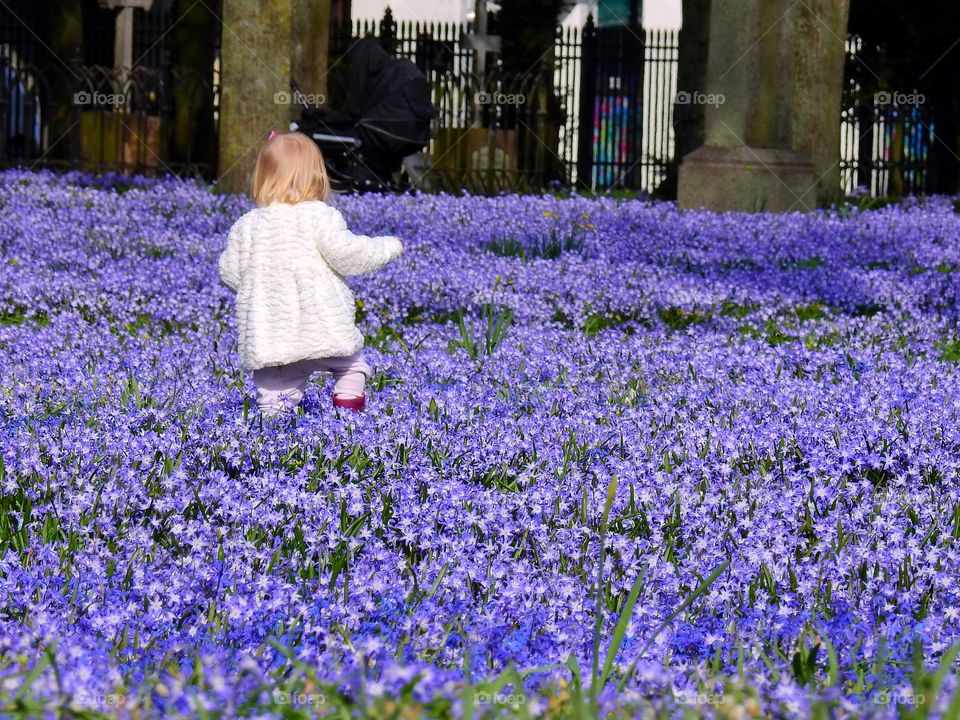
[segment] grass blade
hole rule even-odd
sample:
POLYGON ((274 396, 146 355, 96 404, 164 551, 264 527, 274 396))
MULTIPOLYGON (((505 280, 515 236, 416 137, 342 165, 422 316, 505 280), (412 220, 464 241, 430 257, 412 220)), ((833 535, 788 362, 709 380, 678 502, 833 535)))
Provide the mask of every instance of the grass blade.
POLYGON ((603 669, 599 681, 599 689, 603 688, 609 679, 613 665, 623 640, 627 626, 632 618, 633 610, 637 601, 642 581, 645 575, 645 567, 638 575, 632 587, 625 605, 622 610, 603 664, 603 669))
MULTIPOLYGON (((672 621, 701 596, 706 593, 719 576, 723 572, 729 567, 732 560, 728 559, 715 569, 707 579, 703 581, 657 629, 647 641, 639 652, 637 658, 643 656, 659 635, 672 621)), ((637 661, 636 657, 618 684, 617 689, 622 690, 635 667, 637 661)))

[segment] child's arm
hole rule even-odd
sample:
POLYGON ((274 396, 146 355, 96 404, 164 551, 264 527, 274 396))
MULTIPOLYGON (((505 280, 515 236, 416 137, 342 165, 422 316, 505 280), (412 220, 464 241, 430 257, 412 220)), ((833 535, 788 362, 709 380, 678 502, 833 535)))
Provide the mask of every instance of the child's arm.
POLYGON ((221 282, 229 289, 236 292, 239 286, 240 279, 239 260, 239 251, 238 247, 239 239, 238 223, 235 223, 228 233, 227 246, 220 256, 218 265, 219 267, 219 274, 221 282))
POLYGON ((340 275, 356 275, 376 270, 402 254, 403 247, 399 238, 389 236, 375 237, 356 235, 349 231, 344 220, 338 211, 325 213, 321 221, 325 226, 319 233, 319 249, 325 261, 340 275))

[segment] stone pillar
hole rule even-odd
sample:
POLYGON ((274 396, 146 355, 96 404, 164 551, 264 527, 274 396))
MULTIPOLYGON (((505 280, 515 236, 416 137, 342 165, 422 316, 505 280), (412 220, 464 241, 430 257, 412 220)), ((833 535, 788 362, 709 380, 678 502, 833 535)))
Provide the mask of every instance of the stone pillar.
POLYGON ((292 0, 273 0, 267 3, 256 0, 224 0, 221 58, 221 86, 218 171, 218 188, 226 192, 245 193, 250 191, 257 153, 271 130, 282 131, 287 129, 290 117, 292 96, 290 91, 292 31, 291 20, 292 0))
MULTIPOLYGON (((744 0, 711 3, 707 80, 704 92, 692 95, 689 101, 705 103, 705 144, 682 159, 679 173, 678 204, 681 208, 704 207, 717 210, 770 210, 813 209, 816 199, 816 174, 809 158, 797 151, 793 124, 796 54, 811 51, 798 37, 796 8, 803 4, 787 0, 744 0)), ((832 119, 839 125, 839 116, 832 119)))
POLYGON ((106 9, 113 9, 117 11, 115 19, 114 65, 116 69, 129 69, 133 63, 133 38, 134 10, 139 8, 149 13, 154 0, 98 0, 99 6, 106 9))

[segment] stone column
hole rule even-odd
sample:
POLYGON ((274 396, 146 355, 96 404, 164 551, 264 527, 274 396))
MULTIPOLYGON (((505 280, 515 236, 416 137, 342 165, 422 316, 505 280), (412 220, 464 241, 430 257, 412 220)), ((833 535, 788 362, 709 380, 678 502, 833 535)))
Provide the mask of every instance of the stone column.
POLYGON ((287 129, 290 117, 292 96, 290 91, 292 31, 291 20, 292 0, 273 0, 267 3, 256 0, 224 0, 221 60, 221 97, 220 104, 218 188, 226 192, 245 193, 250 190, 257 153, 271 130, 282 131, 287 129))
POLYGON ((705 103, 705 144, 682 159, 679 174, 678 203, 681 208, 704 207, 717 210, 802 210, 815 208, 817 178, 810 158, 798 152, 794 137, 793 119, 796 61, 797 52, 809 52, 809 48, 799 45, 796 8, 802 5, 791 0, 743 0, 711 3, 707 80, 703 93, 692 93, 689 101, 705 103))
POLYGON ((115 19, 114 67, 119 70, 129 69, 133 63, 133 38, 134 10, 139 8, 149 13, 154 0, 98 0, 99 6, 106 9, 113 9, 117 11, 115 19))

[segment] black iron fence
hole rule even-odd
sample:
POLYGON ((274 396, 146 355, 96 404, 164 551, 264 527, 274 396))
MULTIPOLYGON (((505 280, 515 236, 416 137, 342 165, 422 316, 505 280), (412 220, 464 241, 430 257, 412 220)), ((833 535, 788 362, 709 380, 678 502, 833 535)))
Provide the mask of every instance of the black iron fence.
POLYGON ((46 11, 35 3, 0 3, 0 165, 29 167, 80 168, 96 172, 157 174, 167 172, 213 179, 217 160, 217 88, 214 81, 214 66, 206 73, 172 67, 164 40, 172 25, 170 14, 158 2, 153 12, 134 11, 133 68, 112 68, 114 13, 99 8, 95 2, 84 2, 84 46, 74 48, 69 58, 55 54, 47 42, 46 11))
MULTIPOLYGON (((503 78, 493 67, 481 78, 474 73, 475 53, 468 47, 465 25, 395 22, 388 16, 379 21, 362 21, 335 29, 334 52, 343 52, 353 38, 374 36, 398 56, 411 59, 429 76, 438 113, 434 137, 424 161, 438 188, 542 187, 552 182, 601 190, 622 187, 654 193, 676 168, 679 161, 675 154, 676 104, 685 102, 676 90, 679 50, 678 31, 661 29, 595 28, 590 19, 585 27, 558 27, 552 59, 552 73, 503 78), (502 118, 510 118, 522 134, 490 133, 491 127, 503 128, 502 118), (520 153, 515 143, 524 133, 540 142, 520 153), (472 93, 481 92, 494 107, 479 107, 469 99, 472 93), (503 106, 518 94, 529 100, 520 107, 503 106), (468 138, 468 149, 451 147, 468 138)), ((877 196, 919 194, 929 189, 931 155, 937 151, 931 99, 905 92, 866 92, 848 75, 841 117, 840 173, 842 191, 877 196)), ((848 54, 854 60, 861 41, 853 36, 848 42, 848 54)))
MULTIPOLYGON (((345 105, 348 67, 342 58, 353 39, 373 36, 395 55, 412 60, 429 78, 436 115, 430 147, 407 168, 422 188, 482 192, 538 190, 553 185, 605 189, 621 187, 654 192, 675 169, 675 119, 678 36, 674 30, 633 31, 627 28, 558 27, 553 48, 542 66, 520 75, 504 73, 491 53, 482 74, 463 24, 395 22, 388 13, 383 19, 352 22, 331 28, 327 99, 334 108, 345 105)), ((165 42, 173 21, 168 12, 137 13, 134 28, 136 68, 114 69, 104 60, 113 42, 106 31, 87 41, 84 51, 67 60, 52 56, 45 42, 45 13, 34 4, 19 2, 16 15, 6 3, 0 5, 0 165, 75 167, 131 173, 171 172, 215 178, 218 110, 216 63, 206 74, 172 68, 165 42)), ((935 143, 929 100, 896 92, 867 94, 850 79, 845 89, 841 128, 841 179, 845 192, 865 191, 873 195, 923 193, 928 187, 928 162, 935 143)), ((104 25, 110 17, 91 10, 91 18, 104 25)), ((852 39, 847 50, 855 57, 859 41, 852 39)))
MULTIPOLYGON (((907 92, 865 89, 857 81, 857 73, 849 73, 844 89, 841 123, 841 188, 847 194, 866 194, 877 197, 922 194, 930 189, 928 167, 934 150, 947 151, 936 147, 934 109, 931 99, 916 91, 907 92)), ((848 67, 855 66, 862 41, 855 36, 847 41, 848 67)))
POLYGON ((381 21, 357 21, 331 29, 331 70, 328 76, 328 102, 336 109, 345 110, 348 68, 342 59, 354 39, 374 36, 393 55, 411 60, 426 76, 431 86, 431 98, 436 112, 431 141, 425 153, 407 167, 418 186, 434 190, 467 190, 475 192, 495 192, 499 190, 529 191, 538 189, 551 180, 562 184, 569 182, 568 166, 562 160, 560 117, 566 117, 562 93, 553 77, 544 72, 507 74, 494 62, 482 73, 477 72, 475 51, 468 44, 465 25, 449 23, 394 22, 388 13, 381 21))
POLYGON ((175 70, 167 62, 157 69, 140 66, 124 69, 70 63, 64 66, 5 65, 0 83, 0 164, 31 167, 80 168, 96 172, 158 174, 166 172, 212 179, 216 167, 217 127, 213 87, 209 79, 196 72, 175 70))
MULTIPOLYGON (((558 27, 552 55, 547 54, 547 65, 521 75, 504 74, 494 60, 481 75, 476 72, 476 54, 470 47, 465 24, 397 22, 387 15, 380 21, 363 20, 332 29, 331 56, 340 59, 354 39, 374 36, 394 55, 412 60, 429 79, 437 115, 431 144, 423 158, 424 185, 436 189, 538 189, 552 184, 603 189, 621 187, 653 191, 662 182, 673 159, 673 131, 670 121, 676 85, 677 33, 671 30, 634 31, 627 28, 596 28, 590 19, 585 27, 558 27)), ((329 74, 329 97, 334 105, 345 100, 347 67, 338 61, 329 74)))

